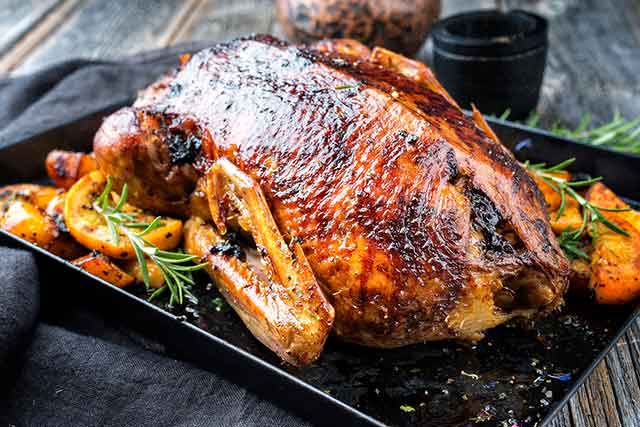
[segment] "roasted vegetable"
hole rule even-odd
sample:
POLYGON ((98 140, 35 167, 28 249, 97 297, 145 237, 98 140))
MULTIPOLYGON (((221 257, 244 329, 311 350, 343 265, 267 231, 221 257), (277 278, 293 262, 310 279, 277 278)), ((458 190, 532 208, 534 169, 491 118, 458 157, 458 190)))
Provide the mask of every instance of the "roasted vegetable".
MULTIPOLYGON (((95 202, 105 187, 107 181, 104 175, 97 170, 83 177, 70 188, 65 200, 64 217, 65 223, 73 237, 86 247, 117 259, 132 259, 136 256, 132 245, 122 228, 111 231, 102 214, 96 210, 95 202), (118 233, 115 240, 112 232, 118 233)), ((182 237, 182 222, 176 219, 168 218, 161 218, 162 225, 144 236, 145 240, 163 250, 170 250, 177 247, 182 237)), ((155 217, 144 213, 140 210, 126 203, 122 208, 123 212, 130 214, 134 223, 151 223, 155 217)))
POLYGON ((5 230, 10 232, 43 248, 49 248, 50 244, 58 237, 59 232, 54 221, 48 217, 38 208, 30 202, 20 199, 16 199, 9 203, 3 211, 0 226, 5 230))
POLYGON ((553 230, 556 234, 559 234, 566 231, 579 230, 583 222, 582 212, 579 205, 575 199, 571 198, 566 199, 565 207, 562 212, 558 215, 559 211, 558 210, 550 212, 550 223, 553 230))
MULTIPOLYGON (((529 174, 534 180, 543 195, 549 211, 552 212, 556 212, 559 208, 561 204, 561 194, 555 189, 538 174, 534 173, 530 169, 529 174)), ((558 178, 569 180, 570 178, 570 173, 564 170, 560 170, 549 174, 558 178)))
POLYGON ((627 235, 621 234, 598 222, 594 222, 590 228, 590 234, 592 235, 594 248, 591 261, 591 276, 590 285, 595 291, 596 302, 604 304, 625 304, 640 296, 640 213, 632 210, 621 212, 604 211, 604 209, 629 209, 629 206, 625 203, 603 184, 597 183, 590 188, 587 194, 587 199, 593 204, 600 207, 608 220, 625 231, 627 235))
MULTIPOLYGON (((160 288, 165 284, 165 280, 160 267, 147 258, 145 262, 149 280, 149 287, 157 289, 160 288)), ((122 265, 123 270, 128 274, 134 277, 139 282, 144 282, 144 276, 138 260, 127 260, 122 265)))
POLYGON ((95 160, 92 154, 59 150, 53 150, 48 155, 45 164, 47 173, 57 187, 68 189, 79 179, 83 176, 97 169, 95 160))
MULTIPOLYGON (((556 234, 571 230, 578 230, 581 226, 583 221, 582 214, 579 203, 573 197, 565 197, 564 206, 563 206, 561 193, 554 188, 537 174, 531 172, 530 174, 538 186, 542 193, 547 204, 549 214, 551 227, 556 234)), ((556 177, 567 180, 571 178, 570 173, 564 170, 560 170, 549 174, 556 177)))
POLYGON ((70 259, 80 256, 85 250, 70 237, 63 222, 57 217, 48 213, 47 207, 53 203, 60 197, 59 190, 50 187, 28 184, 4 186, 0 191, 0 227, 65 259, 70 259))
POLYGON ((30 184, 16 184, 3 187, 0 190, 0 209, 4 209, 14 200, 19 199, 28 202, 41 209, 46 209, 48 204, 61 190, 56 189, 55 187, 30 184))
POLYGON ((120 288, 128 286, 134 282, 134 277, 124 271, 112 262, 109 258, 102 254, 95 252, 72 261, 73 264, 94 275, 120 288))

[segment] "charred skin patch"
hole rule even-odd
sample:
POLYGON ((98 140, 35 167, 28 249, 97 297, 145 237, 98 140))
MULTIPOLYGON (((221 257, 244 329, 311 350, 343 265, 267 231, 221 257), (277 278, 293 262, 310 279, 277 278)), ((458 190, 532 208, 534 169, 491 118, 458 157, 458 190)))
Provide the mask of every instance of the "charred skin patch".
POLYGON ((192 134, 188 135, 182 132, 174 131, 167 141, 172 164, 182 164, 194 162, 200 152, 202 145, 202 140, 197 136, 192 134))
MULTIPOLYGON (((158 132, 162 134, 161 138, 167 146, 170 159, 172 165, 194 164, 202 154, 202 130, 195 120, 191 118, 176 114, 167 113, 163 111, 151 111, 150 113, 155 117, 159 124, 160 128, 158 132)), ((177 96, 182 90, 182 85, 178 83, 174 82, 170 86, 172 89, 170 96, 177 96)))
POLYGON ((241 241, 236 233, 230 230, 225 236, 225 240, 219 242, 212 246, 209 253, 216 255, 221 255, 234 257, 242 261, 246 261, 246 254, 243 249, 243 245, 247 247, 249 246, 246 241, 241 241))
POLYGON ((515 249, 511 244, 499 231, 505 224, 502 217, 491 200, 480 190, 471 188, 466 191, 466 196, 471 204, 472 222, 475 229, 481 232, 484 238, 483 242, 485 251, 493 255, 515 255, 515 249))

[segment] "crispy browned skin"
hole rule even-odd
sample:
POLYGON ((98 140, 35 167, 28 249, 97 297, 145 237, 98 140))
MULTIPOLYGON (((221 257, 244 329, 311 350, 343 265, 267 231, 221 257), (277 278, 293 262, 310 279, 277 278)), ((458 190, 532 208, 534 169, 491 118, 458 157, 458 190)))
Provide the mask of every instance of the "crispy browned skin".
POLYGON ((447 98, 426 67, 378 52, 370 61, 362 59, 363 49, 323 48, 324 53, 288 45, 267 36, 221 44, 193 56, 164 87, 146 92, 132 108, 125 108, 107 118, 95 139, 94 148, 99 167, 122 183, 129 182, 132 200, 144 207, 169 213, 188 214, 190 193, 211 160, 224 157, 260 184, 283 237, 299 239, 311 266, 336 310, 335 332, 344 339, 369 346, 392 347, 423 341, 448 338, 478 339, 486 329, 513 317, 552 309, 562 302, 569 267, 551 231, 540 191, 507 149, 491 138, 447 98))

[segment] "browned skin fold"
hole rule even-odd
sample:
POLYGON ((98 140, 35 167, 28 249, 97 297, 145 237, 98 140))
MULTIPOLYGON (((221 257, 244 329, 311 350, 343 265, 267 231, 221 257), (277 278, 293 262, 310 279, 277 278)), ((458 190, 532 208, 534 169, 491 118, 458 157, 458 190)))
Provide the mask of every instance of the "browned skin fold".
POLYGON ((100 168, 120 183, 129 182, 131 199, 144 207, 166 213, 188 216, 192 211, 191 194, 213 160, 224 157, 259 185, 279 230, 287 242, 295 235, 336 312, 334 331, 344 339, 368 346, 395 347, 423 341, 451 338, 478 339, 486 329, 515 316, 546 312, 560 305, 567 283, 568 265, 551 231, 541 193, 511 153, 457 107, 426 66, 381 49, 366 59, 365 50, 352 43, 314 49, 291 46, 265 35, 223 44, 196 54, 173 75, 142 93, 137 103, 108 117, 94 140, 94 152, 100 168))

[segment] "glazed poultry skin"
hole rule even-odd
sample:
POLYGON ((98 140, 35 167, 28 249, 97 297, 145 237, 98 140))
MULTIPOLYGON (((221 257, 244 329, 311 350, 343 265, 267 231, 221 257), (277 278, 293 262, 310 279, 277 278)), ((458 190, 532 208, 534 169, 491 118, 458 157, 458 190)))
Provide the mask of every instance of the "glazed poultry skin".
MULTIPOLYGON (((513 317, 545 313, 561 305, 567 284, 568 265, 550 227, 542 195, 532 179, 483 122, 467 117, 441 87, 426 66, 378 48, 372 52, 355 42, 325 43, 310 47, 292 46, 266 35, 221 44, 196 54, 177 70, 142 92, 134 105, 120 110, 106 119, 94 140, 94 155, 100 169, 120 186, 128 182, 130 198, 140 207, 167 214, 201 217, 200 223, 213 219, 207 208, 205 178, 210 167, 223 158, 258 185, 285 242, 298 242, 324 296, 289 304, 315 304, 312 309, 324 313, 317 320, 342 339, 367 346, 392 347, 448 338, 478 340, 484 331, 513 317)), ((291 363, 304 365, 316 358, 326 337, 314 338, 313 351, 291 363)), ((279 334, 277 321, 272 329, 257 335, 279 334)), ((245 297, 270 298, 266 294, 245 297)), ((261 340, 274 349, 263 335, 261 340)))

